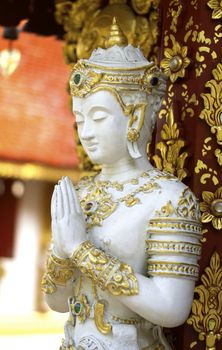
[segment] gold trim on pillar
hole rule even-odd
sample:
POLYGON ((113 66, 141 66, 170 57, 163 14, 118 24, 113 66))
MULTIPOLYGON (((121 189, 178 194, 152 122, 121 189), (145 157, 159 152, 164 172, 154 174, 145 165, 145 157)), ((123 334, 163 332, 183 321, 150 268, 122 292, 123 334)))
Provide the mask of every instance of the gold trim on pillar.
POLYGON ((187 175, 186 171, 184 167, 186 158, 188 157, 188 153, 181 151, 185 145, 185 141, 181 138, 180 133, 180 129, 179 131, 178 125, 175 121, 173 108, 171 104, 168 112, 166 117, 166 121, 162 128, 160 135, 162 140, 156 144, 156 150, 159 150, 160 155, 157 154, 153 156, 153 159, 157 168, 161 170, 164 170, 176 175, 182 181, 187 175))
POLYGON ((210 266, 206 267, 201 279, 202 284, 195 288, 195 292, 199 295, 199 299, 194 299, 192 307, 192 313, 190 317, 187 321, 188 324, 193 326, 194 330, 199 333, 199 340, 203 341, 205 342, 206 350, 216 350, 216 342, 222 338, 222 269, 221 262, 219 254, 216 251, 212 256, 210 260, 210 266))
POLYGON ((211 133, 215 134, 217 143, 221 148, 216 148, 214 153, 217 159, 218 164, 221 166, 222 164, 222 154, 221 150, 222 142, 222 106, 221 102, 222 90, 222 63, 218 63, 215 69, 212 70, 212 74, 214 79, 209 80, 205 85, 205 87, 210 89, 210 93, 202 93, 201 96, 203 100, 204 104, 204 108, 200 114, 200 118, 205 120, 205 121, 210 127, 211 133))

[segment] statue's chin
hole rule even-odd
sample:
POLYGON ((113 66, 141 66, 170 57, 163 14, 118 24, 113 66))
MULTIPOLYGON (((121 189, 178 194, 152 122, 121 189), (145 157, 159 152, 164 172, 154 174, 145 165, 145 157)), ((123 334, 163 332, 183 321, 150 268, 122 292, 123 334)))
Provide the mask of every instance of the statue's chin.
POLYGON ((97 164, 101 165, 102 164, 107 162, 105 161, 107 157, 102 157, 99 151, 97 150, 91 150, 85 149, 85 151, 87 154, 90 160, 93 164, 97 164))

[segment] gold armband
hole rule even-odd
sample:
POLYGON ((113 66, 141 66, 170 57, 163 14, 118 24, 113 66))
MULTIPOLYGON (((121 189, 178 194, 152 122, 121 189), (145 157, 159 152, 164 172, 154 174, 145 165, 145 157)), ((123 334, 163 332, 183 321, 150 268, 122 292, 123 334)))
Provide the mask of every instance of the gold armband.
POLYGON ((147 270, 148 276, 166 276, 174 278, 185 278, 191 280, 198 280, 199 267, 198 262, 201 252, 201 246, 200 241, 202 234, 198 202, 195 197, 189 189, 185 188, 181 193, 176 205, 174 204, 170 200, 161 207, 160 210, 156 211, 154 216, 149 222, 147 230, 148 236, 146 241, 147 245, 147 253, 148 257, 147 266, 147 270))
POLYGON ((138 286, 138 282, 133 270, 130 266, 121 262, 117 259, 109 255, 106 255, 102 250, 98 249, 89 241, 85 241, 85 242, 81 244, 73 254, 71 258, 73 262, 80 270, 84 274, 92 280, 103 290, 107 290, 113 295, 129 295, 127 296, 138 294, 139 291, 138 286))
POLYGON ((47 263, 47 268, 45 273, 43 276, 41 284, 42 286, 42 290, 47 294, 51 294, 55 292, 57 288, 56 285, 65 286, 68 280, 70 280, 73 275, 74 271, 73 272, 74 266, 72 262, 69 258, 65 259, 62 259, 57 257, 52 253, 48 256, 47 263))

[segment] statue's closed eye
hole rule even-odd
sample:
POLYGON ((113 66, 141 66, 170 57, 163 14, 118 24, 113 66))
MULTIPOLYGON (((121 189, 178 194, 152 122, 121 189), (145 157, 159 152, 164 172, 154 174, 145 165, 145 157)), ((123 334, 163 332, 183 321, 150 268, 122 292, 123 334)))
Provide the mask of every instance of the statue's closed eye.
POLYGON ((103 120, 108 117, 106 116, 108 115, 99 114, 98 115, 94 115, 92 119, 95 121, 103 120))

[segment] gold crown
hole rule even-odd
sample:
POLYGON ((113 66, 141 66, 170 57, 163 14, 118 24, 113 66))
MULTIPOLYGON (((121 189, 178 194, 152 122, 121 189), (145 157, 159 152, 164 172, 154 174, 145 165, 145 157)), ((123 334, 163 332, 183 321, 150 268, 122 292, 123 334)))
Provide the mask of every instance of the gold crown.
POLYGON ((148 66, 134 69, 127 69, 124 73, 122 68, 116 69, 111 69, 110 67, 106 67, 98 66, 87 63, 83 61, 79 61, 78 63, 74 65, 70 80, 70 85, 71 95, 78 97, 83 97, 88 94, 100 89, 107 89, 114 88, 117 90, 122 90, 133 91, 137 90, 144 91, 148 93, 151 93, 153 89, 159 86, 160 82, 160 72, 156 66, 153 63, 148 66), (94 70, 100 68, 100 73, 94 70))
POLYGON ((139 49, 127 44, 127 39, 114 17, 113 22, 111 26, 110 31, 105 43, 107 48, 105 50, 100 48, 94 51, 88 60, 81 60, 74 65, 70 79, 70 90, 72 96, 83 97, 88 94, 100 90, 108 90, 115 94, 123 107, 119 93, 121 91, 143 91, 149 93, 157 93, 160 95, 165 93, 165 79, 162 73, 154 63, 148 62, 139 49))

